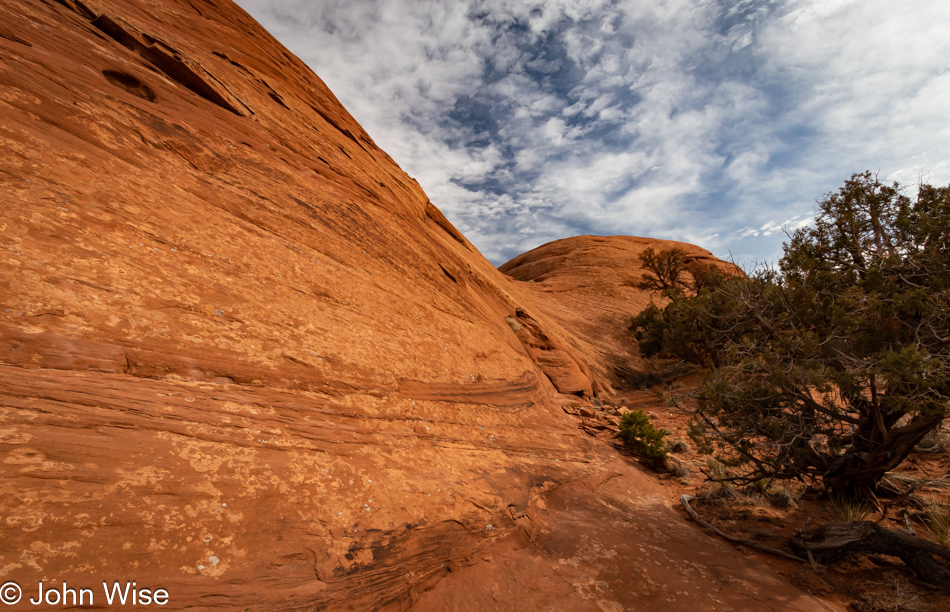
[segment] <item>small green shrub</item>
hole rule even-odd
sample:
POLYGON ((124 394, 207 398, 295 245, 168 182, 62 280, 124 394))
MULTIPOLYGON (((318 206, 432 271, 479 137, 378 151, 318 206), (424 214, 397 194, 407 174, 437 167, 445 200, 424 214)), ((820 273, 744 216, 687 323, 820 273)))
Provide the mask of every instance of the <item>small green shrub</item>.
POLYGON ((617 437, 621 439, 624 445, 640 455, 654 469, 663 463, 667 455, 667 451, 664 447, 663 442, 664 432, 655 428, 646 414, 641 410, 635 410, 624 414, 621 420, 617 437))

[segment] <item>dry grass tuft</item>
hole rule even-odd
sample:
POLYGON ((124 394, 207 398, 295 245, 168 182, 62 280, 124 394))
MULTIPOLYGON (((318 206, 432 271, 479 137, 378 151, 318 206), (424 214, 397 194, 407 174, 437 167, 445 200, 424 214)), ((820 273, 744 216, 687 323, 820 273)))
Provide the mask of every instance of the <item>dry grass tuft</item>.
POLYGON ((918 443, 914 450, 926 453, 935 453, 945 450, 948 446, 948 437, 940 425, 926 434, 922 440, 918 443))
POLYGON ((667 456, 664 463, 666 468, 671 475, 675 477, 687 477, 690 473, 688 467, 684 462, 672 456, 667 456))
POLYGON ((729 473, 725 465, 718 460, 712 457, 707 457, 706 463, 709 470, 709 479, 716 481, 728 478, 729 473))
POLYGON ((829 507, 833 516, 836 521, 864 521, 874 510, 873 506, 862 500, 844 496, 832 496, 829 501, 829 507))
POLYGON ((938 503, 932 500, 926 507, 924 520, 925 526, 924 532, 932 541, 945 547, 950 548, 950 505, 938 503))

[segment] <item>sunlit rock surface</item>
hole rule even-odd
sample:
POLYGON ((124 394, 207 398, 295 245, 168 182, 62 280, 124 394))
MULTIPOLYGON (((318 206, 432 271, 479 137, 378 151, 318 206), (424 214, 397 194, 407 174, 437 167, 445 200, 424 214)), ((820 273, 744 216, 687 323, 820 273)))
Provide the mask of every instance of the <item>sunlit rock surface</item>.
POLYGON ((642 365, 633 334, 629 330, 632 315, 654 302, 662 305, 666 299, 637 288, 644 275, 639 257, 648 247, 659 251, 676 248, 682 250, 686 264, 697 263, 719 267, 728 273, 736 273, 736 266, 720 260, 702 248, 686 243, 628 236, 578 236, 548 243, 521 255, 502 265, 499 269, 514 279, 526 282, 522 286, 538 309, 549 319, 574 332, 575 349, 585 356, 601 385, 623 385, 642 365))

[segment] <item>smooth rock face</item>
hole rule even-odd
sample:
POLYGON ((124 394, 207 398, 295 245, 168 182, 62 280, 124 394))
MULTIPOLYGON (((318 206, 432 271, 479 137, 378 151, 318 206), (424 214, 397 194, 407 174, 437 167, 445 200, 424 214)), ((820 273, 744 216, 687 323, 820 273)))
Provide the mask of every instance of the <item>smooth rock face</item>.
POLYGON ((500 266, 499 270, 512 278, 525 282, 520 286, 528 293, 538 312, 573 332, 577 353, 583 355, 601 385, 620 384, 638 369, 641 363, 634 336, 629 330, 631 315, 641 311, 652 301, 664 303, 664 298, 636 288, 643 276, 639 255, 650 246, 658 251, 674 248, 683 250, 687 263, 695 261, 720 267, 733 274, 738 268, 716 258, 708 251, 688 243, 627 236, 578 236, 548 243, 521 255, 500 266))
MULTIPOLYGON (((0 582, 17 581, 31 597, 38 586, 95 587, 96 605, 105 605, 100 582, 136 580, 139 587, 167 589, 170 608, 339 609, 408 608, 449 572, 466 567, 498 543, 557 526, 545 518, 545 499, 563 485, 615 473, 616 452, 582 434, 560 405, 609 392, 610 342, 592 338, 582 324, 589 298, 571 307, 541 285, 511 280, 493 268, 345 111, 321 81, 239 8, 222 0, 0 0, 0 544, 0 582)), ((617 323, 638 306, 611 304, 617 323)), ((562 609, 586 609, 590 599, 563 600, 562 609)), ((632 495, 658 488, 641 476, 632 495)), ((699 549, 713 546, 695 531, 699 549)), ((790 599, 803 594, 781 583, 790 599)), ((626 288, 610 299, 627 300, 626 288)), ((598 504, 595 490, 584 503, 598 504)))

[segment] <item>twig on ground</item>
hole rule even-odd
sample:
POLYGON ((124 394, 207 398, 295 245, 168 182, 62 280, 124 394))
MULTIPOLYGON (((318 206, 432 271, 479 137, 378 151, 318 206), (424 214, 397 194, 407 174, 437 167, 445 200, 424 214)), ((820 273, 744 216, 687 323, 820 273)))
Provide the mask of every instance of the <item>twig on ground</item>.
POLYGON ((680 498, 681 503, 689 514, 698 524, 725 539, 731 542, 744 545, 757 550, 785 558, 803 563, 807 562, 805 559, 778 549, 773 548, 750 539, 737 537, 727 534, 699 517, 695 510, 691 507, 690 502, 696 498, 687 494, 683 494, 680 498))

